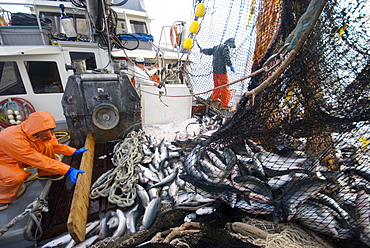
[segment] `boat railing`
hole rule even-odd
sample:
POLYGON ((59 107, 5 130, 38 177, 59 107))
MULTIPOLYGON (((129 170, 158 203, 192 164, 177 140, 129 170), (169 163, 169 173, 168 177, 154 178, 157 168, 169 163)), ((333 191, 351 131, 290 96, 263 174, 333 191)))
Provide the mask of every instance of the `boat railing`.
POLYGON ((161 30, 160 39, 159 37, 158 47, 160 47, 166 50, 167 51, 177 52, 179 53, 183 51, 183 42, 185 38, 185 31, 184 22, 180 21, 176 21, 172 26, 163 26, 161 30))
MULTIPOLYGON (((34 17, 37 25, 32 26, 28 25, 21 26, 17 25, 12 25, 12 12, 4 9, 0 6, 0 45, 50 45, 50 38, 51 34, 50 29, 51 28, 43 26, 37 8, 35 8, 35 12, 36 11, 32 17, 34 17), (24 37, 27 36, 27 38, 24 37)), ((32 8, 33 4, 21 3, 14 2, 10 3, 0 2, 0 5, 5 6, 7 5, 12 6, 20 6, 32 8)), ((33 14, 29 13, 23 13, 19 12, 15 14, 21 15, 22 14, 30 16, 33 14)))

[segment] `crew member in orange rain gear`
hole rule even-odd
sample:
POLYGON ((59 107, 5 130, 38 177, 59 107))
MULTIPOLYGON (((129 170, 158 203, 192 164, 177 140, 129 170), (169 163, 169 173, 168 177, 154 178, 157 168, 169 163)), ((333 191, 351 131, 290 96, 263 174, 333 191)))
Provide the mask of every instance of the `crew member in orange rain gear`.
POLYGON ((63 144, 59 144, 52 131, 56 126, 55 119, 48 111, 38 111, 30 114, 27 120, 18 125, 9 127, 0 132, 0 210, 6 209, 10 204, 16 200, 19 189, 23 183, 32 173, 24 170, 26 168, 32 166, 37 168, 38 176, 40 180, 44 180, 48 179, 53 181, 62 179, 64 175, 68 175, 72 183, 76 183, 77 177, 79 173, 83 173, 84 171, 75 169, 66 164, 61 162, 56 159, 56 153, 69 156, 79 154, 89 149, 82 148, 78 149, 63 144))

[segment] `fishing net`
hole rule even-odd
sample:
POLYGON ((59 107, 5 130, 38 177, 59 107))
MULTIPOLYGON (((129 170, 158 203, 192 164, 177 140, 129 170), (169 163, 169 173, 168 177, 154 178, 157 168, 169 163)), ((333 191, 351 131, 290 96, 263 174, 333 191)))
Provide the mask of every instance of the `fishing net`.
MULTIPOLYGON (((198 19, 201 23, 201 30, 193 37, 195 44, 188 55, 192 63, 187 74, 191 79, 189 87, 197 99, 219 114, 232 113, 212 135, 194 137, 188 142, 177 140, 172 144, 183 150, 174 164, 180 163, 178 178, 185 182, 181 188, 214 199, 212 213, 198 216, 195 223, 185 224, 193 228, 183 229, 189 208, 179 208, 177 204, 162 206, 152 227, 114 239, 101 241, 93 247, 127 247, 268 247, 364 247, 370 245, 369 141, 369 68, 370 20, 366 1, 317 0, 307 1, 257 1, 251 0, 215 1, 202 1, 207 7, 206 15, 198 19), (221 44, 235 37, 236 48, 231 50, 231 60, 236 72, 227 69, 230 83, 231 99, 227 108, 221 108, 220 103, 211 99, 213 84, 212 56, 204 55, 204 50, 221 44), (173 231, 179 231, 170 243, 153 242, 153 237, 169 237, 173 231)), ((210 125, 213 120, 204 116, 197 120, 199 125, 210 125)))
MULTIPOLYGON (((205 49, 213 47, 223 43, 230 38, 234 38, 236 47, 230 50, 230 58, 236 71, 232 73, 228 67, 228 77, 230 82, 238 79, 251 72, 252 65, 252 61, 256 37, 255 24, 259 7, 259 1, 253 0, 217 1, 211 1, 207 0, 203 2, 206 7, 206 13, 204 17, 198 19, 200 25, 200 29, 194 40, 194 45, 189 55, 189 59, 192 63, 185 73, 190 76, 191 81, 189 87, 192 93, 196 95, 198 100, 204 103, 208 100, 213 92, 209 92, 214 88, 212 68, 212 57, 200 52, 200 49, 205 49)), ((231 109, 235 109, 235 107, 244 92, 247 91, 249 80, 245 80, 241 82, 230 86, 231 97, 229 105, 231 109)), ((219 109, 219 105, 212 106, 215 110, 219 109)))
POLYGON ((310 247, 314 248, 325 247, 324 243, 321 243, 315 239, 312 235, 304 231, 303 231, 301 227, 293 223, 289 223, 280 225, 278 232, 276 228, 273 223, 268 221, 255 218, 245 218, 242 223, 244 223, 261 231, 264 233, 265 237, 248 235, 243 235, 239 233, 230 232, 231 235, 236 237, 249 243, 254 244, 260 247, 272 248, 287 247, 310 247))
POLYGON ((231 92, 235 91, 229 105, 236 110, 223 126, 204 143, 189 154, 186 180, 196 187, 217 195, 231 205, 254 215, 270 215, 276 226, 280 223, 291 221, 299 223, 318 233, 339 240, 355 239, 369 245, 370 237, 367 227, 369 223, 369 166, 369 62, 370 21, 366 1, 314 1, 230 1, 223 3, 204 1, 207 11, 201 23, 201 29, 195 38, 197 46, 193 47, 191 55, 193 64, 190 70, 192 81, 191 88, 199 101, 212 108, 209 89, 213 88, 212 71, 212 59, 200 52, 200 48, 212 47, 228 39, 225 34, 235 34, 236 47, 231 53, 236 73, 228 71, 231 92), (237 164, 239 176, 235 176, 227 164, 237 164), (216 18, 218 8, 228 9, 220 19, 216 18), (209 170, 205 161, 211 161, 218 169, 209 170), (208 170, 200 181, 194 171, 203 172, 208 170), (229 25, 236 20, 239 25, 229 25), (242 7, 233 8, 234 4, 242 7), (202 30, 210 26, 210 30, 202 30))

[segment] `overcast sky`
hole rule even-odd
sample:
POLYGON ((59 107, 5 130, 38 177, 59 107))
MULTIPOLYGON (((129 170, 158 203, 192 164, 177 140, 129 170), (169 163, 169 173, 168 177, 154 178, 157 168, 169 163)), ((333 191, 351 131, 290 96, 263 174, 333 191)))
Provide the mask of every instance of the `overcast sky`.
POLYGON ((161 30, 161 27, 166 26, 170 26, 176 21, 187 21, 187 28, 190 24, 190 23, 194 17, 192 15, 193 4, 193 0, 144 0, 144 3, 147 10, 149 16, 152 20, 152 33, 155 38, 159 39, 161 30))

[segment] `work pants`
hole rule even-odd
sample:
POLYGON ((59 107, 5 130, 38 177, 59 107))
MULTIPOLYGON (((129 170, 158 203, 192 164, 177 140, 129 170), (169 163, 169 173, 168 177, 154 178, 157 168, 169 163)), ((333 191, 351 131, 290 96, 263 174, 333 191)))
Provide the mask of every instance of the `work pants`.
POLYGON ((13 163, 13 164, 0 165, 0 203, 11 203, 15 201, 19 190, 24 181, 25 180, 33 173, 31 172, 27 172, 25 171, 23 166, 21 166, 17 163, 13 163))
MULTIPOLYGON (((228 107, 230 99, 230 91, 229 86, 226 86, 219 89, 214 90, 212 96, 212 101, 217 101, 220 97, 221 99, 220 106, 223 107, 228 107)), ((214 86, 215 88, 229 83, 228 76, 227 74, 213 74, 214 86)))
MULTIPOLYGON (((23 169, 33 165, 29 165, 21 163, 12 163, 10 164, 0 164, 0 203, 11 203, 15 201, 17 197, 19 190, 23 183, 32 173, 23 169)), ((41 153, 47 156, 55 159, 56 157, 52 145, 49 143, 45 143, 45 149, 41 153)), ((51 175, 52 173, 44 170, 38 169, 37 172, 39 176, 51 175)))

